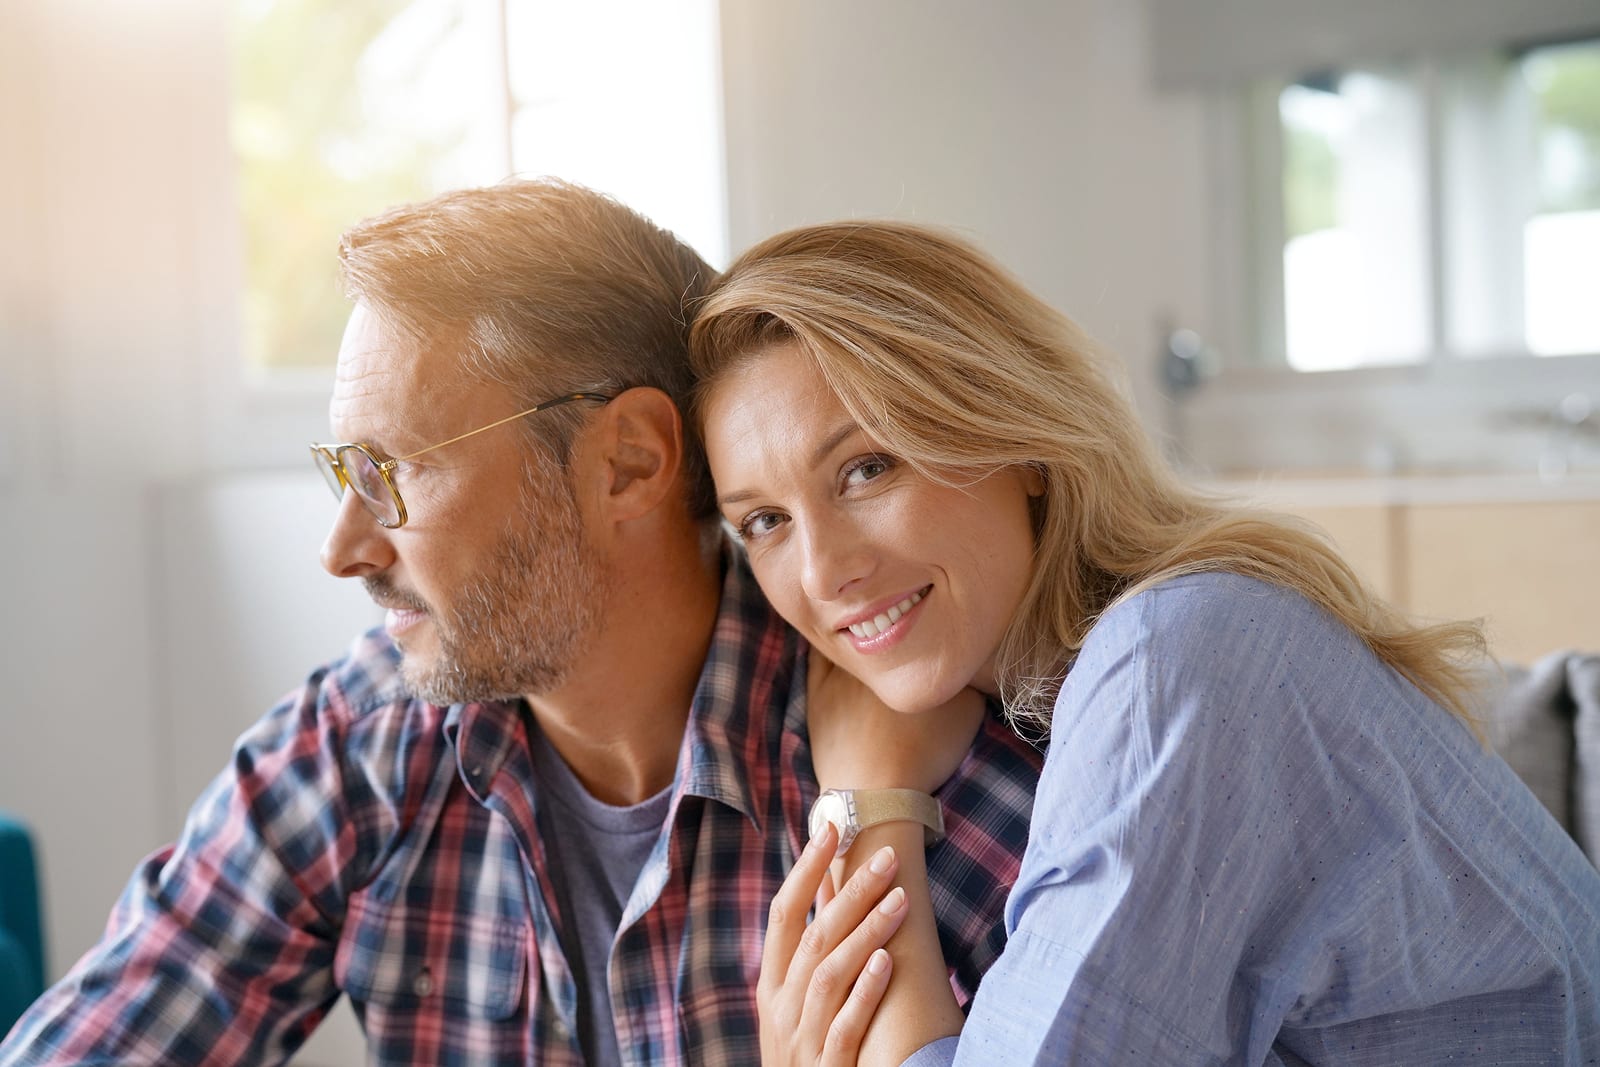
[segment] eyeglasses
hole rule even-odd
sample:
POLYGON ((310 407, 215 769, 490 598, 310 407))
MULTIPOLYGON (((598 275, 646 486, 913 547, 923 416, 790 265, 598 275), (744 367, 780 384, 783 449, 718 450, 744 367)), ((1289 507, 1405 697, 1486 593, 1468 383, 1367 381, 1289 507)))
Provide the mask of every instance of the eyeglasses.
POLYGON ((383 527, 392 529, 405 525, 408 511, 393 477, 394 468, 400 463, 543 410, 582 400, 608 403, 613 396, 589 392, 576 392, 551 399, 515 414, 403 456, 386 458, 364 443, 319 444, 313 442, 310 447, 314 460, 336 498, 342 500, 346 489, 352 489, 367 509, 383 527))

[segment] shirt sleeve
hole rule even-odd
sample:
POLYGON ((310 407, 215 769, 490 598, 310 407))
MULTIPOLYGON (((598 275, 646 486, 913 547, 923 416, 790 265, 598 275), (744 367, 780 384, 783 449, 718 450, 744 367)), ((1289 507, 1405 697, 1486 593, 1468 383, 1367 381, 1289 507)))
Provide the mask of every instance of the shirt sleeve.
POLYGON ((1006 910, 1008 942, 998 963, 983 980, 959 1044, 957 1064, 1264 1063, 1315 952, 1296 955, 1287 945, 1289 930, 1308 947, 1340 920, 1344 907, 1317 884, 1316 855, 1327 855, 1339 821, 1327 817, 1338 798, 1326 750, 1296 710, 1307 683, 1296 657, 1316 645, 1336 685, 1343 648, 1295 632, 1303 611, 1284 611, 1289 595, 1249 582, 1244 595, 1218 598, 1213 585, 1200 581, 1147 592, 1112 610, 1093 631, 1060 693, 1027 854, 1006 910))
POLYGON ((101 941, 31 1007, 0 1049, 0 1065, 109 1064, 250 1064, 283 1062, 300 1046, 337 997, 332 970, 344 901, 381 846, 378 821, 355 819, 349 805, 363 790, 346 786, 346 717, 338 687, 317 676, 240 738, 229 768, 216 778, 192 809, 180 840, 145 859, 126 886, 101 941))
POLYGON ((959 1037, 952 1036, 936 1040, 918 1050, 902 1063, 901 1067, 949 1067, 954 1061, 958 1047, 959 1037))

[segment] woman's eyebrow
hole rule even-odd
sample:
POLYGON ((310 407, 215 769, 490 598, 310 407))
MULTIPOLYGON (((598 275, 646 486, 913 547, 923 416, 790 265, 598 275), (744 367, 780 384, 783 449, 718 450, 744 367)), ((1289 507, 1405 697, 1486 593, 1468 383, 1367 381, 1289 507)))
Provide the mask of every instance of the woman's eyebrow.
MULTIPOLYGON (((856 422, 849 420, 831 433, 812 451, 808 466, 813 469, 822 463, 838 445, 860 429, 856 422)), ((740 503, 759 495, 753 490, 736 490, 716 497, 718 506, 740 503)))
POLYGON ((844 440, 859 430, 859 425, 852 420, 842 425, 820 443, 813 451, 811 455, 809 466, 815 468, 844 440))

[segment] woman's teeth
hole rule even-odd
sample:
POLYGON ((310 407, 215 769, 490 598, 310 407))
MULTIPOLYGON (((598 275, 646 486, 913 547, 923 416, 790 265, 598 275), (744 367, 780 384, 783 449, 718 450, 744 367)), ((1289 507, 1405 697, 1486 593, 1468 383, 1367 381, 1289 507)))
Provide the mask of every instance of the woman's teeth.
POLYGON ((853 624, 848 627, 849 631, 858 638, 871 638, 887 630, 923 598, 924 592, 918 591, 869 620, 853 624))

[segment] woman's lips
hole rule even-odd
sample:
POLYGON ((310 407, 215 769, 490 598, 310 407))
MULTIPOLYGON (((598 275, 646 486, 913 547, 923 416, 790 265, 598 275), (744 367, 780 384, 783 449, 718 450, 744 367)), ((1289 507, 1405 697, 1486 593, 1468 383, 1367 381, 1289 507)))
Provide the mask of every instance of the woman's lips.
POLYGON ((932 590, 931 584, 908 595, 873 615, 851 623, 839 629, 856 651, 866 654, 877 653, 892 647, 904 638, 920 613, 920 607, 932 590))

